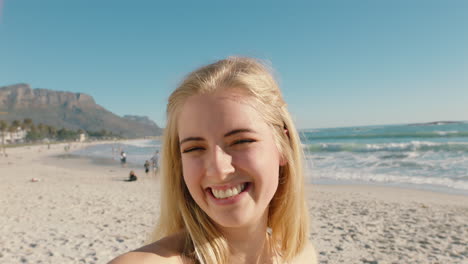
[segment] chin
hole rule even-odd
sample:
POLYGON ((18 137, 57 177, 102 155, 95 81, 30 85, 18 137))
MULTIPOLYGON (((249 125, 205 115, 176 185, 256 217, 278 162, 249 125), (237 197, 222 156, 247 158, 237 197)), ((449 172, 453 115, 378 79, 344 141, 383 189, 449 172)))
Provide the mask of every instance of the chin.
POLYGON ((255 212, 248 213, 244 211, 245 212, 239 212, 239 214, 233 213, 232 211, 224 215, 218 215, 220 214, 213 215, 209 215, 211 220, 218 226, 224 228, 241 228, 258 225, 262 220, 263 217, 268 217, 266 212, 262 215, 253 215, 255 212))

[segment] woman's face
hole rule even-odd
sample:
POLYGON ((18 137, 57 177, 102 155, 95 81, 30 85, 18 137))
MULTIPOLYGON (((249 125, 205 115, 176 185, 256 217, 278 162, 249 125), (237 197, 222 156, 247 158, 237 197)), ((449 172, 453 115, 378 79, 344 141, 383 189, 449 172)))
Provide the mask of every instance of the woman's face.
POLYGON ((246 97, 234 92, 225 91, 209 95, 196 95, 188 98, 183 107, 178 122, 178 134, 182 159, 183 175, 185 183, 191 195, 200 208, 217 224, 223 227, 243 227, 265 221, 268 213, 267 208, 278 187, 279 169, 281 156, 275 144, 272 129, 264 122, 259 114, 253 107, 246 103, 246 97))

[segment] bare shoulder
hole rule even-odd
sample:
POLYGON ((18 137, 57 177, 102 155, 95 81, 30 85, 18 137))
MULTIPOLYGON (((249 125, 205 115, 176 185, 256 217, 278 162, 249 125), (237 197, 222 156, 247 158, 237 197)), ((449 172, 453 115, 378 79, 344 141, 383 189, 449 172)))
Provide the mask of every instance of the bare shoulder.
POLYGON ((317 255, 316 252, 315 248, 311 242, 309 240, 307 244, 301 253, 295 258, 293 263, 298 264, 306 263, 309 264, 313 264, 318 263, 317 255))
POLYGON ((170 263, 178 264, 187 263, 182 256, 182 252, 184 244, 184 238, 181 232, 174 235, 169 236, 150 244, 143 247, 130 252, 124 254, 114 259, 107 264, 128 264, 133 263, 137 264, 152 263, 165 263, 172 264, 170 263))

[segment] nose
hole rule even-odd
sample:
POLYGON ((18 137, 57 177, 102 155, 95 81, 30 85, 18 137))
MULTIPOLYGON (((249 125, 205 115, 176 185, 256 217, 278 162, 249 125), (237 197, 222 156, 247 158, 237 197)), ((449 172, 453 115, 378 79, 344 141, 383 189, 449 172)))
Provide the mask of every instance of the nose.
POLYGON ((207 162, 206 167, 206 175, 209 177, 216 178, 220 180, 224 180, 230 174, 234 172, 234 168, 232 164, 232 156, 227 153, 217 144, 213 149, 209 155, 209 157, 206 162, 207 162))

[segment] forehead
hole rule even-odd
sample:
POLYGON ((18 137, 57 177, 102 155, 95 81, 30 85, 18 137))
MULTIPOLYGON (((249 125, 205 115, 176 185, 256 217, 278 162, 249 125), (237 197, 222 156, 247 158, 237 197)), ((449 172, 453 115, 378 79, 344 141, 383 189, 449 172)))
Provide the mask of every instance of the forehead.
POLYGON ((219 135, 230 131, 234 129, 245 128, 249 128, 258 131, 262 131, 268 128, 261 115, 253 106, 252 100, 247 96, 232 92, 219 92, 212 94, 195 95, 188 98, 182 107, 178 122, 178 133, 180 137, 189 136, 201 136, 202 134, 219 135))

